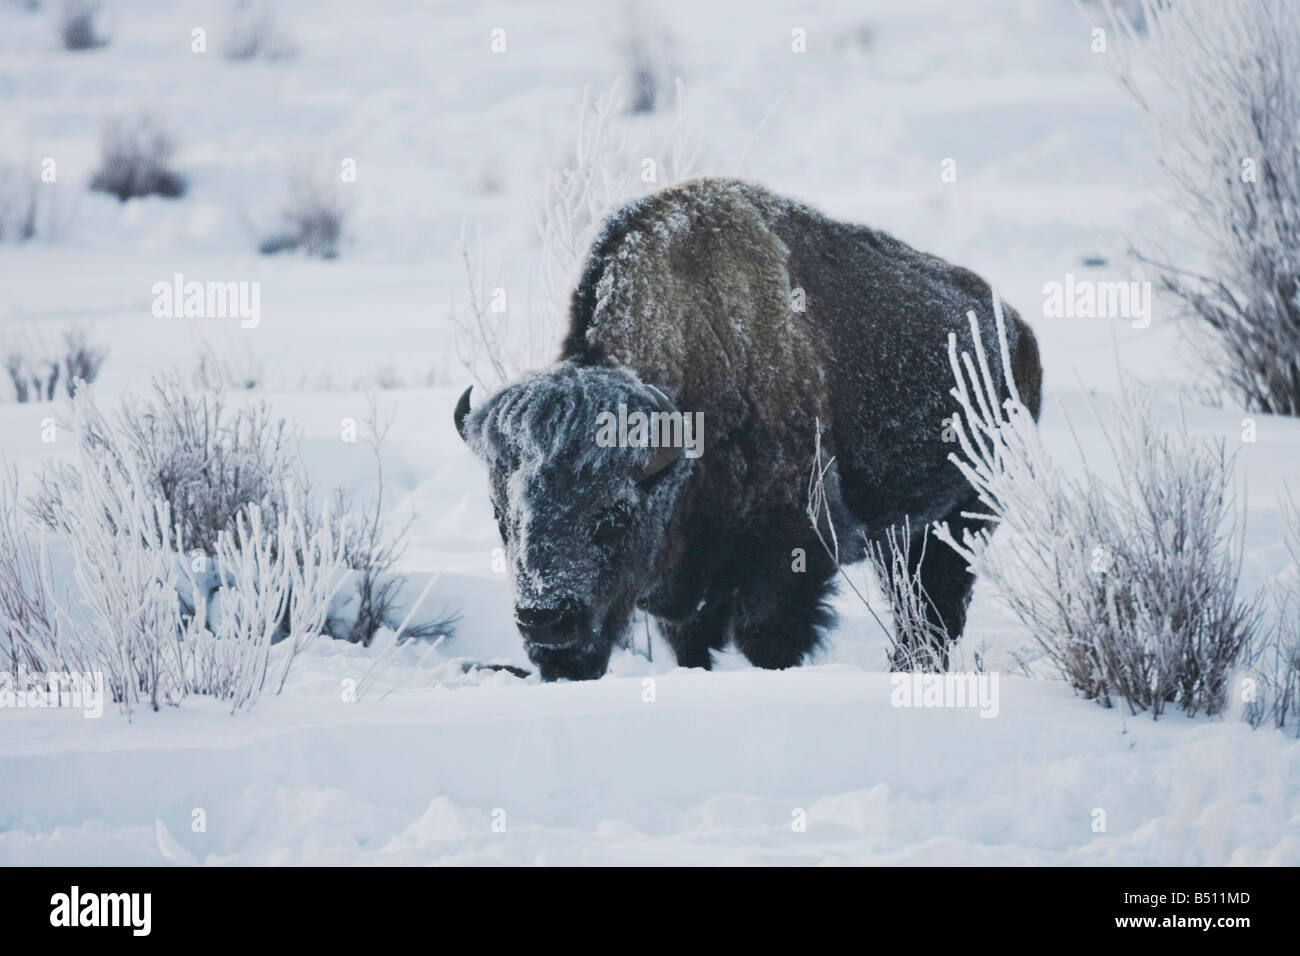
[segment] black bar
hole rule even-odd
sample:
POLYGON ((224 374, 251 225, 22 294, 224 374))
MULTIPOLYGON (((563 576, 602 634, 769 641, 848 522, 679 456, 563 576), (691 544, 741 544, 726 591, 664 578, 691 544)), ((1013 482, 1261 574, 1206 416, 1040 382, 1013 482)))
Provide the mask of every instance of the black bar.
POLYGON ((354 942, 374 945, 402 934, 437 945, 450 940, 447 927, 507 934, 565 931, 589 938, 593 929, 634 936, 656 925, 686 907, 696 916, 681 927, 683 933, 708 912, 719 933, 784 923, 790 930, 819 933, 847 923, 865 941, 888 929, 922 934, 926 942, 971 939, 970 934, 1035 933, 1040 940, 1138 939, 1175 942, 1197 935, 1228 946, 1262 934, 1295 933, 1294 870, 1158 868, 1134 869, 926 869, 700 870, 620 870, 615 873, 571 869, 560 875, 520 869, 238 868, 109 868, 11 868, 3 872, 9 885, 0 898, 0 930, 9 953, 21 942, 136 943, 201 941, 206 946, 284 938, 297 944, 354 942), (74 885, 85 917, 100 906, 98 894, 149 894, 148 935, 141 934, 144 896, 130 911, 116 895, 102 911, 120 913, 119 926, 53 926, 52 919, 67 917, 74 885), (69 905, 57 913, 61 896, 69 905))

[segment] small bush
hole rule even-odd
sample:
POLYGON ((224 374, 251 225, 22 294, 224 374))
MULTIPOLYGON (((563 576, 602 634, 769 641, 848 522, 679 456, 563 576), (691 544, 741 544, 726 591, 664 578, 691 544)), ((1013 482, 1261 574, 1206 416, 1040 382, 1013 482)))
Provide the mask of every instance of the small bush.
POLYGON ((505 285, 499 266, 489 270, 481 241, 468 242, 464 231, 457 251, 464 262, 467 284, 466 307, 453 300, 448 317, 453 326, 457 357, 474 378, 488 388, 496 388, 523 371, 551 361, 563 336, 574 280, 607 216, 650 186, 640 176, 645 158, 656 161, 658 186, 666 186, 697 175, 701 149, 687 111, 684 83, 675 82, 675 114, 657 148, 647 153, 644 142, 633 147, 626 132, 618 129, 617 116, 626 107, 617 82, 604 94, 593 98, 590 89, 584 90, 573 147, 567 162, 547 175, 543 196, 534 209, 540 248, 526 307, 509 312, 493 312, 488 294, 493 284, 505 285))
POLYGON ((228 60, 245 61, 260 58, 275 60, 288 58, 295 55, 294 44, 281 29, 269 3, 259 0, 238 0, 232 7, 222 47, 223 54, 228 60))
POLYGON ((630 94, 627 104, 628 112, 634 114, 654 113, 663 106, 667 98, 665 92, 673 89, 677 74, 675 51, 672 36, 664 27, 645 12, 641 5, 634 0, 625 5, 620 42, 627 69, 630 94))
POLYGON ((61 363, 48 352, 40 336, 28 335, 25 342, 16 335, 10 335, 5 342, 2 361, 4 370, 10 381, 15 399, 18 403, 49 401, 53 399, 62 371, 61 363))
MULTIPOLYGON (((180 607, 175 585, 176 551, 167 504, 147 494, 135 463, 118 460, 106 442, 83 440, 76 443, 76 487, 51 499, 51 521, 62 530, 71 553, 78 600, 74 604, 56 589, 51 598, 59 610, 59 640, 79 645, 102 673, 114 700, 129 712, 135 705, 147 703, 152 709, 179 702, 184 693, 180 607)), ((108 435, 108 430, 85 389, 73 399, 71 427, 75 434, 108 435)))
MULTIPOLYGON (((292 500, 305 501, 310 492, 297 456, 297 436, 283 419, 275 418, 264 403, 231 410, 221 394, 194 394, 174 376, 156 379, 150 396, 127 399, 113 421, 89 413, 75 434, 80 442, 106 450, 103 454, 123 472, 137 471, 149 494, 166 505, 171 523, 179 529, 181 548, 213 554, 220 534, 235 529, 236 519, 255 505, 269 525, 276 526, 287 514, 292 500)), ((58 521, 62 498, 79 493, 81 478, 76 468, 67 464, 50 466, 33 501, 34 513, 53 529, 66 530, 58 521)))
POLYGON ((0 166, 0 242, 23 242, 34 238, 38 233, 40 200, 41 196, 39 179, 16 166, 4 164, 0 166))
POLYGON ((180 523, 135 459, 122 453, 121 437, 95 406, 90 389, 80 389, 71 401, 69 428, 76 437, 74 462, 45 477, 45 489, 53 482, 66 483, 43 499, 50 524, 62 532, 71 557, 72 581, 55 581, 45 557, 33 547, 31 531, 21 525, 12 484, 0 485, 0 542, 8 547, 0 559, 0 646, 11 667, 43 672, 66 670, 101 672, 114 700, 129 712, 137 705, 174 705, 190 694, 202 694, 230 702, 233 711, 250 706, 277 677, 271 673, 271 646, 278 638, 289 641, 278 683, 281 687, 297 652, 321 632, 334 592, 340 584, 341 540, 327 511, 309 529, 299 510, 290 507, 271 525, 254 503, 238 514, 231 528, 218 533, 210 563, 186 557, 180 523))
POLYGON ((9 379, 16 400, 20 403, 53 400, 60 383, 68 396, 72 395, 78 381, 94 382, 107 356, 107 348, 92 344, 85 329, 75 327, 65 330, 59 338, 36 330, 12 332, 0 340, 0 365, 9 379))
POLYGON ((107 192, 125 203, 129 199, 157 195, 167 198, 178 198, 184 194, 186 187, 184 179, 170 168, 175 149, 173 137, 152 118, 138 117, 130 120, 120 118, 112 121, 105 128, 101 151, 101 168, 91 179, 90 188, 95 191, 107 192))
MULTIPOLYGON (((100 671, 122 708, 175 704, 191 693, 217 697, 237 710, 250 706, 265 689, 282 685, 296 653, 321 633, 368 644, 378 627, 398 628, 405 638, 451 634, 454 616, 403 627, 396 601, 403 579, 393 570, 404 540, 381 533, 382 496, 355 521, 327 508, 313 517, 286 423, 258 410, 228 413, 218 398, 188 399, 175 379, 158 381, 152 399, 130 400, 113 420, 99 412, 89 388, 76 391, 65 426, 74 437, 74 459, 46 469, 28 512, 47 528, 61 533, 71 553, 74 591, 53 576, 34 527, 17 506, 16 485, 0 476, 0 661, 14 671, 100 671), (354 587, 350 617, 330 619, 338 593, 354 587), (279 673, 272 673, 270 647, 288 641, 279 673)), ((376 456, 386 423, 373 431, 376 456)))
MULTIPOLYGON (((1109 484, 1084 463, 1080 478, 1067 477, 1043 450, 1033 419, 1011 386, 1012 397, 1003 406, 989 373, 975 317, 970 315, 978 367, 965 352, 958 361, 955 336, 950 336, 949 351, 961 412, 953 418, 961 453, 949 456, 978 493, 986 517, 1003 528, 995 541, 987 531, 955 540, 945 525, 937 531, 1000 596, 1033 634, 1048 659, 1081 694, 1108 707, 1121 698, 1133 713, 1149 710, 1157 718, 1173 702, 1190 714, 1222 712, 1231 674, 1249 653, 1249 643, 1261 617, 1255 606, 1237 600, 1241 547, 1240 515, 1232 495, 1232 462, 1222 441, 1195 439, 1185 425, 1161 432, 1151 420, 1151 393, 1129 388, 1115 401, 1110 450, 1120 476, 1109 484)), ((994 301, 1004 368, 1011 368, 1000 304, 994 301)))
POLYGON ((893 671, 946 673, 949 668, 949 634, 931 620, 931 602, 922 582, 920 568, 927 547, 932 546, 927 529, 923 530, 920 543, 920 556, 915 564, 911 561, 912 537, 909 523, 905 522, 902 530, 890 527, 883 541, 867 542, 867 557, 879 586, 889 602, 894 628, 889 640, 890 666, 893 671))
POLYGON ((101 7, 97 0, 63 0, 57 19, 58 34, 65 50, 82 51, 97 48, 106 45, 107 41, 100 33, 98 23, 101 7))
POLYGON ((265 381, 265 369, 245 340, 241 342, 243 348, 224 348, 220 350, 209 341, 204 341, 199 347, 199 360, 191 376, 194 386, 202 391, 220 393, 229 390, 251 390, 261 387, 265 381))
POLYGON ((1279 502, 1286 546, 1291 559, 1290 568, 1282 578, 1274 582, 1271 592, 1277 623, 1269 638, 1254 646, 1246 675, 1254 679, 1254 693, 1249 695, 1244 717, 1256 727, 1269 722, 1279 729, 1294 725, 1296 735, 1300 738, 1300 508, 1289 495, 1279 502))
POLYGON ((0 472, 0 635, 3 666, 16 676, 20 670, 36 673, 54 670, 63 672, 84 671, 84 659, 67 657, 66 649, 61 648, 55 615, 44 576, 45 563, 33 529, 26 523, 20 505, 16 472, 0 472))
MULTIPOLYGON (((948 673, 954 664, 953 648, 947 630, 934 619, 938 617, 919 572, 932 539, 928 526, 914 534, 909 518, 874 539, 865 533, 841 542, 836 527, 852 523, 846 513, 835 514, 833 502, 839 498, 826 484, 839 481, 832 469, 834 459, 825 458, 819 421, 808 488, 806 510, 812 529, 840 576, 886 636, 887 647, 886 664, 892 671, 932 673, 948 673), (864 557, 890 609, 892 629, 885 626, 868 599, 846 571, 844 565, 864 557), (912 559, 912 548, 920 548, 915 563, 912 559)), ((983 671, 982 657, 976 652, 974 663, 976 671, 983 671)))
MULTIPOLYGON (((116 467, 119 477, 140 484, 149 500, 166 510, 175 549, 198 561, 216 561, 225 542, 264 528, 272 557, 279 561, 282 538, 276 529, 301 524, 302 535, 309 539, 318 531, 310 508, 312 489, 298 452, 298 433, 284 419, 274 416, 264 402, 231 409, 221 392, 194 394, 176 375, 156 379, 150 396, 128 399, 112 420, 100 414, 91 404, 74 402, 82 414, 71 426, 78 443, 87 446, 99 468, 116 467)), ((358 511, 339 491, 332 496, 330 513, 342 519, 335 532, 350 593, 338 614, 322 622, 322 630, 335 637, 367 645, 379 627, 397 627, 401 610, 397 599, 404 580, 395 567, 405 547, 405 527, 391 535, 383 522, 383 476, 380 449, 387 427, 372 404, 368 421, 380 488, 374 500, 358 511)), ((85 498, 81 464, 61 463, 48 466, 30 502, 30 512, 51 530, 74 533, 66 521, 74 499, 85 498)), ((405 628, 408 638, 450 633, 455 619, 446 614, 405 628)), ((203 600, 190 607, 197 614, 220 582, 208 577, 203 600)))
POLYGON ((83 328, 73 328, 66 331, 63 336, 62 362, 64 371, 63 378, 66 393, 70 398, 74 393, 78 382, 92 383, 96 380, 108 353, 107 347, 95 345, 89 339, 88 334, 83 328))
MULTIPOLYGON (((388 535, 383 522, 384 476, 381 449, 392 422, 392 413, 382 414, 374 399, 370 397, 365 425, 375 464, 378 489, 375 496, 360 512, 358 521, 350 526, 343 548, 344 564, 355 572, 355 603, 348 606, 348 619, 326 622, 332 637, 368 645, 379 628, 399 629, 406 638, 427 638, 451 636, 457 616, 444 613, 441 617, 413 624, 401 619, 397 597, 405 579, 394 570, 404 551, 408 524, 395 534, 388 535)), ((335 508, 340 514, 352 511, 342 493, 336 493, 335 508)))
POLYGON ((1178 257, 1143 242, 1133 255, 1153 272, 1161 287, 1180 305, 1208 365, 1238 401, 1250 408, 1275 414, 1300 415, 1300 216, 1300 153, 1296 148, 1296 131, 1300 124, 1300 0, 1219 0, 1207 3, 1130 0, 1122 13, 1107 4, 1115 55, 1107 58, 1163 146, 1158 155, 1171 232, 1188 248, 1178 257), (1137 69, 1129 51, 1138 51, 1148 70, 1137 69), (1147 36, 1142 40, 1134 24, 1143 24, 1147 36))
POLYGON ((308 255, 324 259, 332 259, 338 256, 345 226, 346 211, 339 188, 328 177, 312 175, 301 171, 291 176, 288 201, 281 215, 282 225, 280 230, 266 237, 259 245, 259 252, 267 256, 288 251, 300 251, 308 255))
POLYGON ((22 243, 40 238, 49 239, 58 238, 67 224, 66 217, 60 215, 58 204, 58 191, 51 184, 41 181, 34 164, 0 163, 0 242, 22 243))
POLYGON ((192 602, 183 610, 186 691, 232 701, 235 710, 254 701, 273 678, 270 672, 270 647, 280 639, 290 642, 280 674, 277 688, 282 688, 296 653, 321 634, 335 593, 341 583, 342 540, 328 511, 309 526, 301 512, 291 508, 276 526, 264 526, 261 511, 255 507, 237 517, 234 527, 219 536, 213 561, 215 588, 211 591, 191 573, 187 575, 192 602))

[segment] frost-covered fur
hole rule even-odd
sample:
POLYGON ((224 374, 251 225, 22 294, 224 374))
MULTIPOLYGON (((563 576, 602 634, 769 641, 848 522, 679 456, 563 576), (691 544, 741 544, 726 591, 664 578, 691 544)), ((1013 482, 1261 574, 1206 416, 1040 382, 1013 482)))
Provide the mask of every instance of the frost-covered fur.
MULTIPOLYGON (((948 333, 967 329, 966 312, 977 312, 981 333, 996 343, 989 286, 979 277, 868 228, 829 220, 810 208, 739 181, 704 179, 677 185, 630 203, 607 220, 573 296, 570 330, 558 365, 505 389, 469 415, 465 437, 489 465, 503 536, 514 571, 521 625, 540 607, 572 635, 564 647, 528 645, 544 677, 599 677, 635 603, 654 614, 682 664, 709 667, 710 653, 731 639, 756 665, 795 666, 813 649, 830 617, 824 603, 834 571, 804 513, 817 421, 824 426, 823 449, 837 460, 826 478, 829 512, 841 542, 880 536, 907 518, 917 530, 939 518, 963 526, 959 513, 973 502, 970 487, 948 458, 944 419, 953 413, 946 348, 948 333), (596 414, 627 405, 649 411, 654 401, 642 384, 657 386, 683 413, 704 413, 704 456, 678 462, 647 491, 630 477, 652 450, 597 447, 596 414)), ((953 639, 963 630, 972 579, 955 554, 931 547, 920 573, 939 621, 953 639)), ((1006 309, 1013 370, 1024 401, 1037 415, 1041 372, 1034 337, 1013 311, 1006 309)), ((860 547, 839 558, 860 559, 860 547)))

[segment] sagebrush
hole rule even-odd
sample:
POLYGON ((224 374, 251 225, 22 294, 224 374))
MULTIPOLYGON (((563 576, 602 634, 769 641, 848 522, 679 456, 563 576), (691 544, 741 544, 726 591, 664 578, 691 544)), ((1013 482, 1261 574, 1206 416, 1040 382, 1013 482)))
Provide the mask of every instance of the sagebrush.
MULTIPOLYGON (((1129 385, 1112 404, 1106 440, 1119 478, 1108 482, 1084 459, 1076 476, 1067 475, 1044 450, 1033 420, 1014 388, 1004 406, 993 385, 972 314, 975 361, 950 338, 949 351, 959 411, 952 421, 960 451, 949 456, 977 492, 987 520, 1004 529, 995 542, 987 531, 956 540, 946 526, 938 527, 938 538, 955 549, 1031 631, 1049 662, 1083 695, 1108 707, 1122 700, 1133 713, 1148 711, 1156 718, 1172 703, 1191 713, 1221 713, 1232 673, 1247 652, 1260 615, 1254 604, 1237 598, 1244 512, 1233 493, 1232 460, 1222 440, 1194 437, 1181 419, 1173 428, 1161 428, 1153 421, 1151 392, 1129 385)), ((1004 367, 1009 367, 1000 303, 996 310, 1004 367)))
POLYGON ((9 381, 15 401, 22 403, 54 400, 60 389, 70 397, 79 382, 94 383, 108 354, 108 349, 92 340, 88 330, 81 327, 68 328, 57 334, 34 327, 24 329, 16 328, 0 337, 0 367, 9 381))
POLYGON ((140 115, 133 117, 118 117, 107 124, 102 137, 100 169, 90 179, 90 189, 111 194, 123 203, 131 199, 156 195, 166 198, 178 198, 186 192, 186 181, 172 166, 176 148, 172 134, 153 116, 140 115))
POLYGON ((1106 0, 1116 77, 1141 110, 1159 144, 1160 191, 1169 232, 1177 237, 1178 251, 1161 248, 1153 237, 1139 240, 1133 253, 1190 320, 1193 340, 1224 387, 1249 409, 1300 416, 1300 161, 1295 132, 1300 126, 1300 0, 1133 0, 1120 10, 1106 0))

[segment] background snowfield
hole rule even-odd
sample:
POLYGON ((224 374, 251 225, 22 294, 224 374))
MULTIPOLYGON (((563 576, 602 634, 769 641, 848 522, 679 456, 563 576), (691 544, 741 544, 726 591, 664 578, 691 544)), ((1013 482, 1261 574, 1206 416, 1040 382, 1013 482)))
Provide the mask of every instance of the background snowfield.
MULTIPOLYGON (((999 713, 892 708, 881 632, 851 594, 837 600, 841 623, 813 665, 782 673, 761 672, 727 652, 711 674, 674 669, 667 646, 643 630, 600 682, 548 685, 470 666, 473 662, 528 663, 511 620, 507 578, 491 569, 497 539, 482 473, 454 432, 450 409, 469 378, 453 351, 448 309, 465 291, 455 245, 466 224, 502 259, 513 302, 524 302, 537 249, 532 208, 547 171, 568 161, 584 84, 599 92, 627 74, 621 4, 282 0, 272 8, 298 52, 289 60, 230 62, 219 53, 225 2, 107 2, 108 46, 76 55, 58 47, 51 10, 0 0, 0 163, 57 159, 61 236, 0 248, 0 329, 87 324, 111 350, 95 392, 106 407, 162 370, 192 368, 202 345, 261 364, 264 386, 230 400, 263 400, 302 429, 302 451, 317 487, 373 492, 370 449, 340 441, 340 420, 365 418, 367 386, 396 414, 382 455, 394 521, 411 516, 407 600, 436 577, 425 606, 460 611, 458 634, 437 648, 316 642, 296 664, 285 690, 238 717, 211 701, 87 720, 79 712, 0 709, 0 864, 481 863, 1300 864, 1300 741, 1230 719, 1129 717, 1076 698, 1061 681, 1017 675, 1035 659, 1032 638, 978 585, 960 652, 1000 673, 999 713), (87 191, 105 119, 145 109, 167 120, 190 188, 183 200, 117 200, 87 191), (344 157, 356 159, 347 241, 337 261, 258 256, 256 242, 274 226, 295 163, 335 170, 344 157), (151 286, 178 273, 193 281, 260 281, 262 324, 242 331, 235 320, 153 318, 151 286), (207 28, 209 53, 190 52, 192 28, 207 28), (348 703, 344 688, 369 674, 371 690, 348 703), (506 29, 507 53, 489 51, 490 30, 506 29)), ((650 22, 669 32, 708 174, 741 174, 843 219, 868 223, 983 274, 1036 329, 1045 371, 1044 435, 1062 462, 1079 459, 1104 468, 1106 443, 1089 405, 1115 392, 1118 367, 1159 389, 1158 414, 1175 420, 1181 387, 1205 382, 1162 301, 1148 329, 1115 320, 1044 318, 1042 284, 1066 278, 1128 279, 1123 237, 1160 224, 1149 200, 1155 146, 1090 45, 1089 25, 1068 0, 831 3, 672 2, 657 4, 650 22), (791 52, 791 29, 807 30, 807 53, 791 52), (940 163, 955 158, 957 182, 940 182, 940 163)), ((1257 442, 1241 442, 1241 413, 1184 403, 1193 432, 1227 437, 1250 509, 1242 581, 1247 594, 1293 569, 1281 543, 1276 496, 1300 470, 1300 421, 1257 416, 1257 442)), ((50 404, 0 404, 0 453, 25 476, 70 449, 40 441, 50 404)), ((621 117, 634 141, 663 118, 621 117)))

